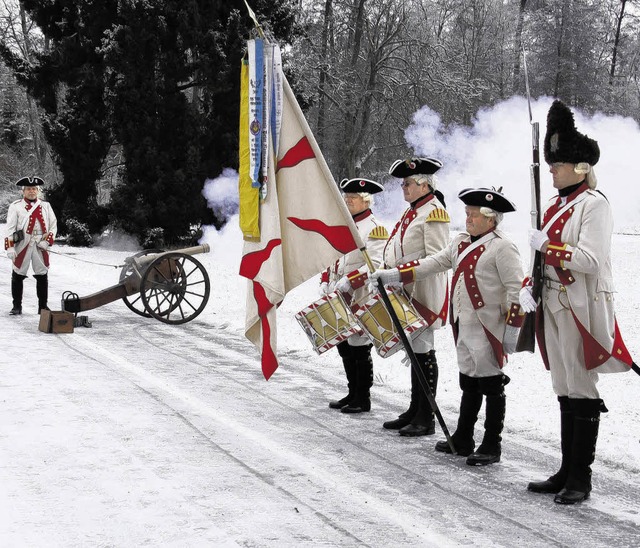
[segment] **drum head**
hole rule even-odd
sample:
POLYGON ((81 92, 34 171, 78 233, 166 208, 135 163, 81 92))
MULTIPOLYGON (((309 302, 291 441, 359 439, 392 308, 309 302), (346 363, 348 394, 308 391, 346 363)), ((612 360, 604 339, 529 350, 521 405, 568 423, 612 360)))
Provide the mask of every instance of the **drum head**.
POLYGON ((333 292, 309 305, 299 312, 295 316, 301 326, 318 354, 322 354, 334 346, 354 335, 361 335, 362 331, 355 319, 350 309, 339 292, 333 292))

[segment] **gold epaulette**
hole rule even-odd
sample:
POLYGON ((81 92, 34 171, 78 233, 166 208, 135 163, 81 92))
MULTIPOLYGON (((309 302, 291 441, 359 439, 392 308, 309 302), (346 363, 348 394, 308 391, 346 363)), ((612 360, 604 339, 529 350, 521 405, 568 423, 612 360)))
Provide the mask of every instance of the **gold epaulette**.
POLYGON ((426 218, 425 222, 450 222, 450 218, 446 210, 441 208, 435 208, 426 218))
POLYGON ((388 240, 389 236, 388 232, 384 226, 380 225, 372 229, 368 236, 368 238, 375 239, 379 239, 388 240))

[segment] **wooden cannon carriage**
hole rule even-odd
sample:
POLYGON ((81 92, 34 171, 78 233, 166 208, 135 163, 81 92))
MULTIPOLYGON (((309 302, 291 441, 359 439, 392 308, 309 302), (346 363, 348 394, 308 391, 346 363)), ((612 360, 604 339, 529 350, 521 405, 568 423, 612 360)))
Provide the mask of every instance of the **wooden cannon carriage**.
POLYGON ((75 313, 93 309, 120 299, 134 312, 145 317, 152 317, 167 324, 181 324, 192 320, 202 312, 208 301, 210 293, 210 281, 204 266, 192 256, 209 251, 209 245, 203 245, 171 251, 153 250, 145 250, 125 260, 125 264, 121 272, 118 284, 83 298, 68 290, 62 294, 62 310, 75 313))

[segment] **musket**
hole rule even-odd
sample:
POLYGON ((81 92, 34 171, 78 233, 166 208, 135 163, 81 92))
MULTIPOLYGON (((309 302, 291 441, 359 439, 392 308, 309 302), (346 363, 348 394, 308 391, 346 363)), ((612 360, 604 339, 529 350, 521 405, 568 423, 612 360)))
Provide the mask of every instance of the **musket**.
MULTIPOLYGON (((539 231, 541 225, 540 210, 540 165, 539 142, 539 123, 533 121, 526 55, 526 51, 522 46, 524 73, 530 123, 532 131, 532 163, 530 167, 531 193, 531 226, 539 231)), ((520 332, 516 347, 517 352, 523 351, 534 352, 535 348, 536 312, 526 313, 520 332)), ((542 284, 542 255, 540 251, 533 251, 531 262, 532 295, 536 303, 540 303, 542 284)))

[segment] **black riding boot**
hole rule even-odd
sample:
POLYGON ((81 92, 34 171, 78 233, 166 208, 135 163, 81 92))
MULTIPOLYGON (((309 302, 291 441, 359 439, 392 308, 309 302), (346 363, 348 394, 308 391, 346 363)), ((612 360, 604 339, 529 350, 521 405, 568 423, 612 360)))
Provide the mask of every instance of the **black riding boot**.
POLYGON ((558 399, 560 407, 561 417, 561 445, 562 459, 560 468, 557 473, 553 475, 546 480, 537 482, 529 482, 527 490, 538 493, 549 493, 556 494, 564 487, 569 474, 569 469, 571 460, 574 426, 574 415, 568 396, 559 396, 558 399))
POLYGON ((15 272, 12 272, 11 283, 11 289, 12 295, 13 307, 10 312, 10 315, 20 315, 22 312, 23 284, 23 282, 26 277, 15 272))
POLYGON ((387 421, 383 423, 383 428, 393 430, 398 430, 410 424, 417 410, 419 397, 419 394, 421 390, 416 371, 414 369, 412 365, 410 365, 411 394, 409 406, 407 410, 399 415, 397 419, 387 421))
POLYGON ((355 375, 355 360, 352 354, 351 347, 346 340, 336 346, 338 352, 342 359, 344 368, 346 375, 348 387, 348 394, 344 397, 338 400, 330 401, 329 407, 333 409, 340 409, 349 403, 353 398, 355 394, 355 386, 356 382, 355 375))
MULTIPOLYGON (((409 424, 399 430, 399 435, 413 437, 418 436, 431 435, 435 433, 434 414, 430 404, 424 391, 420 385, 418 387, 419 392, 417 411, 409 424)), ((416 357, 432 394, 435 398, 436 394, 438 377, 438 367, 434 349, 425 354, 416 353, 416 357)))
POLYGON ((573 440, 568 478, 564 487, 554 498, 554 502, 561 504, 575 504, 588 498, 592 489, 591 478, 591 466, 594 460, 599 427, 600 413, 604 402, 600 399, 569 399, 574 415, 574 427, 573 440))
POLYGON ((354 397, 346 406, 341 409, 341 412, 351 414, 365 412, 369 412, 371 408, 370 393, 370 389, 373 383, 373 364, 371 356, 371 345, 357 346, 352 347, 352 354, 355 359, 355 392, 354 397))
MULTIPOLYGON (((472 377, 459 373, 459 382, 462 392, 459 417, 456 430, 451 437, 457 454, 461 456, 468 456, 473 452, 475 447, 474 434, 474 428, 483 400, 483 396, 479 388, 478 378, 472 377)), ((440 452, 451 453, 451 449, 447 440, 437 442, 435 449, 440 452)))
POLYGON ((501 453, 501 435, 503 428, 506 409, 506 397, 504 391, 504 387, 510 380, 507 376, 502 374, 496 376, 478 378, 481 392, 485 395, 485 404, 486 416, 484 425, 485 431, 482 443, 475 452, 468 457, 466 463, 473 466, 478 465, 487 465, 500 461, 501 453))
POLYGON ((33 275, 36 280, 36 290, 38 301, 38 315, 44 309, 48 309, 48 274, 43 274, 39 275, 33 275))

